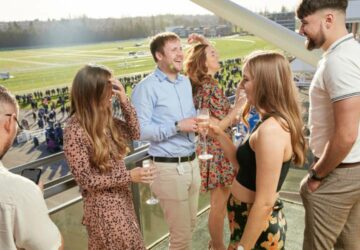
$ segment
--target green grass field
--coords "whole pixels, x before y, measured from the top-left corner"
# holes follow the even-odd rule
[[[74,76],[79,68],[88,63],[93,63],[105,65],[112,69],[116,76],[127,75],[134,73],[151,71],[155,66],[150,53],[147,39],[135,40],[84,45],[67,47],[45,48],[34,48],[14,50],[0,50],[0,72],[9,72],[14,78],[6,80],[0,82],[14,93],[28,93],[34,90],[43,90],[55,87],[69,86]],[[253,36],[235,36],[229,37],[210,39],[218,50],[222,60],[232,58],[242,57],[254,50],[259,49],[275,49],[275,47],[265,41]],[[138,56],[129,56],[129,52],[137,52]]]

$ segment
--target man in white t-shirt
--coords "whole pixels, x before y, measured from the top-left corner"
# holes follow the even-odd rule
[[[360,241],[360,138],[359,130],[360,118],[360,45],[347,30],[345,25],[346,9],[348,4],[348,0],[301,0],[297,10],[297,15],[301,22],[300,33],[307,37],[306,45],[308,49],[321,48],[324,52],[310,87],[310,106],[309,113],[310,147],[315,157],[308,176],[304,178],[301,184],[300,192],[305,209],[304,250],[318,249],[359,249]]]
[[[2,164],[1,160],[12,144],[17,133],[18,121],[18,106],[15,98],[4,87],[0,86],[0,182],[0,250],[14,250],[18,249],[33,250],[56,250],[64,248],[62,237],[58,229],[49,217],[46,205],[40,188],[31,181],[23,177],[9,172]]]

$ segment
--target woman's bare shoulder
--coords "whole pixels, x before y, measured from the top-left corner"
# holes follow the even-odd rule
[[[255,132],[256,132],[254,138],[256,142],[264,142],[266,143],[270,141],[274,141],[287,143],[290,138],[290,133],[283,126],[287,124],[285,120],[281,118],[277,119],[273,117],[270,117],[263,122]]]

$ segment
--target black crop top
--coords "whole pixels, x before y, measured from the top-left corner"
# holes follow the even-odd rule
[[[256,163],[255,152],[250,148],[249,138],[244,144],[239,146],[236,153],[237,160],[240,166],[239,171],[236,177],[236,179],[240,184],[249,189],[256,192]],[[289,170],[291,159],[282,164],[280,176],[277,187],[277,192],[280,190]],[[255,131],[262,122],[259,122],[253,131]]]

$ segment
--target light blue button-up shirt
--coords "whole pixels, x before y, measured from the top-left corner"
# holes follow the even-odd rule
[[[137,84],[133,91],[132,98],[132,102],[136,109],[140,125],[141,135],[139,139],[150,142],[149,154],[153,156],[172,157],[187,156],[192,154],[195,150],[195,137],[194,133],[176,132],[175,122],[186,118],[195,117],[196,113],[193,102],[191,84],[188,78],[179,73],[175,81],[171,81],[158,67],[154,72]]]

